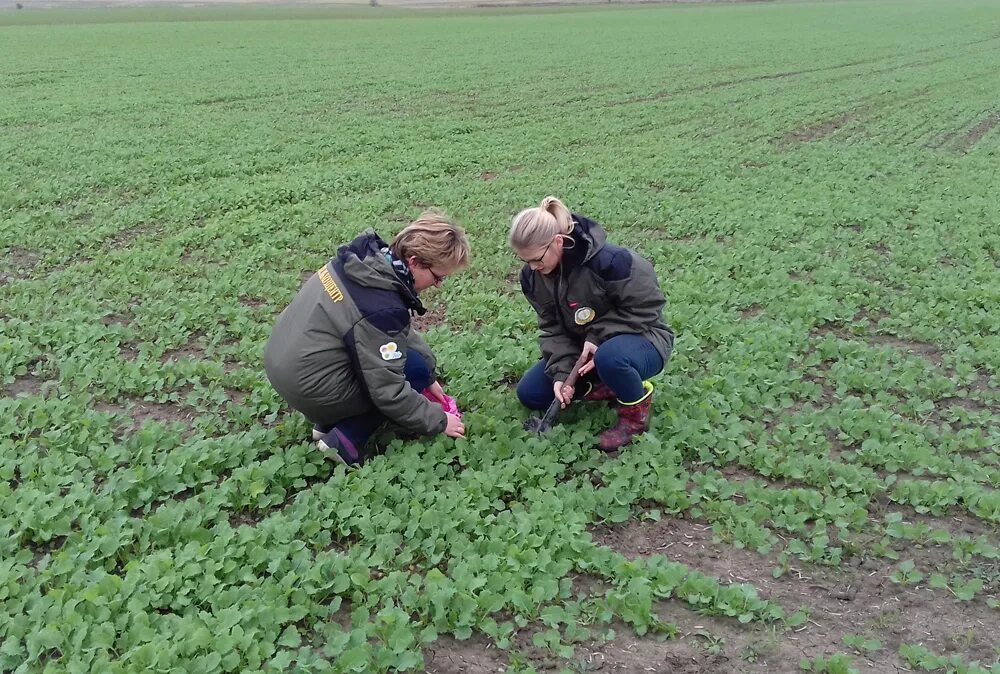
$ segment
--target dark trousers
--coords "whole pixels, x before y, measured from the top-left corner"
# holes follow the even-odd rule
[[[640,335],[618,335],[600,345],[595,355],[595,368],[577,383],[578,397],[582,397],[588,390],[587,382],[594,385],[599,381],[603,382],[614,391],[619,400],[626,403],[637,401],[645,395],[643,381],[659,373],[664,367],[663,359],[650,341]],[[554,399],[553,381],[545,372],[545,361],[541,360],[526,372],[517,386],[517,394],[522,404],[531,409],[545,410]]]
[[[376,410],[342,420],[334,426],[318,424],[319,430],[325,434],[335,430],[341,442],[346,442],[355,453],[364,446],[373,433],[388,419]],[[404,374],[411,387],[419,393],[428,387],[433,383],[433,373],[425,358],[419,353],[414,350],[408,350],[404,370]]]

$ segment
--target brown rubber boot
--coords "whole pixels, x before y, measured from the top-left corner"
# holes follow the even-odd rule
[[[602,433],[599,440],[599,446],[602,451],[609,452],[615,452],[630,443],[635,435],[645,432],[649,429],[649,420],[653,396],[653,386],[648,382],[644,382],[646,393],[640,400],[633,403],[624,403],[618,400],[618,423],[612,428]]]

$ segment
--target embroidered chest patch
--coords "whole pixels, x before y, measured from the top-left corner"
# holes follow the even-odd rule
[[[577,325],[586,325],[595,319],[596,313],[593,308],[584,306],[577,309],[574,315],[574,319]]]

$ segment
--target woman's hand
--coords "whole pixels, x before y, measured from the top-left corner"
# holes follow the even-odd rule
[[[445,393],[441,384],[437,381],[436,381],[427,388],[432,394],[440,399],[444,397]]]
[[[593,370],[596,364],[594,359],[598,346],[590,341],[585,341],[581,356],[585,361],[579,368],[578,370],[581,377]]]
[[[444,433],[448,436],[454,438],[465,437],[465,430],[464,425],[458,417],[449,413],[446,413],[447,423]]]
[[[574,393],[574,388],[565,384],[564,382],[554,382],[553,389],[555,397],[560,401],[562,409],[566,408],[572,400]]]

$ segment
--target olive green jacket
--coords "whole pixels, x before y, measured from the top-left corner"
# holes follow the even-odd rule
[[[425,312],[411,283],[402,281],[381,251],[385,244],[371,229],[346,246],[303,285],[298,294],[277,319],[263,356],[266,374],[276,391],[293,407],[318,424],[333,424],[345,418],[377,411],[406,430],[423,434],[437,434],[446,428],[446,417],[441,407],[411,388],[403,373],[409,349],[419,352],[433,369],[436,361],[428,345],[410,325],[410,311]]]
[[[674,334],[661,315],[666,302],[652,264],[628,248],[607,244],[606,233],[600,224],[574,213],[573,245],[565,247],[561,264],[553,273],[546,275],[524,266],[520,276],[522,291],[538,315],[541,353],[546,362],[546,374],[555,381],[564,381],[568,376],[586,341],[599,345],[612,337],[624,334],[641,335],[652,343],[666,363],[673,348]]]

